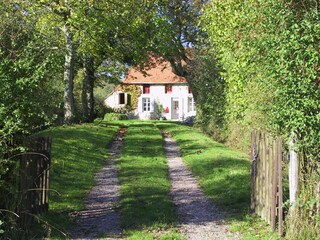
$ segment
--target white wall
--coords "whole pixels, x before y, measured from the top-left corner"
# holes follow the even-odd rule
[[[172,86],[172,93],[165,93],[165,85],[150,85],[150,94],[141,94],[138,100],[138,108],[130,115],[133,117],[147,120],[148,119],[156,119],[160,117],[156,113],[155,104],[161,104],[165,110],[167,107],[170,112],[161,114],[167,119],[170,120],[183,120],[188,117],[196,115],[196,111],[188,111],[188,104],[189,98],[193,98],[192,94],[188,93],[188,89],[189,89],[187,85],[180,85]],[[119,93],[122,93],[122,91],[115,91],[103,101],[105,105],[114,109],[120,109],[126,106],[124,105],[119,105]],[[150,98],[151,106],[150,111],[143,111],[142,102],[142,98]],[[173,114],[174,106],[172,101],[177,101],[179,106],[177,114]],[[138,86],[141,88],[141,92],[143,92],[143,86]],[[174,116],[178,117],[175,119],[173,119]]]
[[[114,91],[113,93],[106,98],[105,98],[103,102],[105,106],[112,108],[116,108],[118,104],[119,94],[118,96],[119,92],[120,91]]]
[[[125,107],[127,105],[125,104],[119,104],[119,95],[120,93],[124,93],[123,91],[115,91],[105,99],[104,98],[104,102],[103,102],[105,106],[115,109],[120,109]],[[127,94],[125,93],[125,103],[127,103]]]
[[[168,108],[170,113],[166,113],[162,114],[166,117],[166,119],[170,120],[176,115],[178,118],[175,120],[184,120],[186,117],[193,116],[197,113],[194,111],[188,112],[188,98],[193,96],[188,93],[188,85],[180,85],[172,86],[172,93],[165,93],[165,85],[150,85],[150,94],[142,94],[139,98],[138,109],[134,112],[142,119],[148,119],[157,117],[153,114],[155,110],[152,106],[150,112],[144,112],[142,108],[142,98],[148,97],[151,101],[151,104],[160,103],[165,109]],[[173,108],[173,100],[177,100],[179,107],[176,114],[172,114]],[[144,89],[141,85],[141,91]]]

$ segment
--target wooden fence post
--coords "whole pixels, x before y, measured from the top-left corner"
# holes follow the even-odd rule
[[[283,194],[282,175],[282,142],[280,138],[278,138],[277,141],[277,156],[278,164],[277,162],[278,168],[277,166],[278,172],[278,232],[280,236],[283,236]]]
[[[272,226],[274,231],[278,222],[279,230],[279,235],[283,234],[282,187],[282,142],[280,138],[273,139],[271,135],[253,130],[251,137],[251,209]]]
[[[296,150],[296,141],[297,137],[295,133],[291,133],[291,138],[289,141],[289,152],[290,150],[289,157],[290,155],[289,164],[289,189],[290,203],[291,207],[293,206],[296,200],[298,194],[299,172],[299,163],[298,154]]]
[[[18,206],[21,215],[23,216],[21,222],[22,226],[27,226],[32,220],[31,214],[39,214],[44,212],[48,210],[48,206],[49,176],[49,172],[51,161],[51,137],[37,137],[35,138],[30,138],[25,141],[24,145],[28,148],[27,152],[23,154],[20,160],[20,185],[21,201],[20,206]]]
[[[257,131],[253,130],[252,129],[251,136],[251,210],[255,210],[256,208],[256,195],[257,169],[257,165],[259,153],[259,150],[257,144]]]
[[[271,226],[274,231],[276,228],[276,215],[277,197],[277,192],[278,182],[277,175],[279,174],[278,169],[279,171],[278,161],[279,163],[278,156],[279,158],[278,150],[279,152],[278,145],[278,141],[276,141],[274,145],[275,145],[273,151],[273,159],[272,178],[272,191],[271,195],[272,199],[271,210]]]
[[[320,180],[317,187],[317,197],[320,199]],[[320,216],[320,200],[317,202],[317,214],[319,214]]]

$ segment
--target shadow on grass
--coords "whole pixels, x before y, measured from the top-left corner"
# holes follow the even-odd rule
[[[165,156],[161,132],[154,126],[153,122],[142,122],[131,124],[128,129],[125,146],[122,150],[122,157],[116,161],[119,169],[119,179],[121,187],[121,199],[120,203],[121,215],[121,221],[124,228],[129,229],[137,229],[152,228],[161,225],[169,226],[177,222],[175,207],[168,194],[170,190],[170,183],[167,178],[168,174],[168,168]]]
[[[151,228],[159,225],[174,225],[177,221],[176,209],[169,196],[170,184],[168,180],[168,169],[164,152],[164,145],[161,133],[158,128],[168,130],[180,145],[184,160],[192,171],[200,180],[200,184],[204,191],[214,202],[227,209],[235,209],[242,212],[248,205],[250,196],[249,181],[249,162],[240,154],[199,134],[189,127],[182,126],[178,123],[164,122],[140,122],[120,121],[109,123],[103,122],[99,126],[91,125],[85,126],[63,127],[46,132],[53,134],[53,142],[51,180],[51,188],[56,190],[61,194],[52,193],[50,197],[50,211],[47,215],[47,219],[56,224],[59,229],[66,231],[72,221],[71,213],[83,209],[83,198],[87,190],[91,188],[94,183],[93,176],[106,162],[107,147],[111,141],[117,128],[124,126],[128,128],[125,145],[122,150],[122,157],[116,162],[119,169],[119,178],[121,185],[121,200],[120,204],[122,225],[128,229],[142,229],[146,227]],[[53,236],[60,235],[53,232]]]
[[[126,120],[112,121],[106,121],[102,120],[100,121],[96,121],[95,124],[97,126],[110,127],[114,126],[112,127],[127,127],[130,123],[130,122]]]
[[[128,135],[126,141],[126,145],[123,150],[123,157],[118,161],[124,192],[122,192],[122,218],[125,227],[129,228],[133,227],[138,228],[144,226],[153,226],[155,222],[162,218],[168,224],[174,223],[178,220],[171,218],[171,211],[175,212],[174,206],[165,204],[170,203],[166,195],[170,189],[163,190],[161,186],[161,181],[167,177],[167,166],[161,164],[166,163],[164,156],[163,143],[160,131],[157,129],[168,130],[178,143],[181,149],[182,157],[194,174],[199,180],[200,185],[206,194],[214,203],[219,205],[224,211],[238,214],[248,210],[250,199],[250,164],[246,156],[223,145],[213,141],[201,133],[190,127],[184,126],[179,123],[165,122],[141,122],[130,125]],[[158,208],[154,208],[153,204],[158,204]],[[158,200],[153,202],[153,198]],[[168,208],[173,210],[167,211]]]
[[[134,187],[130,186],[131,190],[126,193],[122,193],[121,208],[122,213],[121,218],[122,226],[126,229],[139,229],[150,228],[154,227],[158,225],[165,225],[169,226],[177,223],[176,214],[176,210],[170,198],[167,197],[168,193],[166,190],[162,190],[168,186],[164,186],[155,179],[151,180],[149,179],[145,179],[148,180],[153,181],[153,184],[148,184],[151,186],[147,186],[140,184],[144,186],[136,186]]]
[[[224,157],[222,151],[220,154],[216,155],[210,151],[204,152],[196,156],[190,155],[184,157],[189,167],[193,173],[195,175],[199,178],[199,182],[206,195],[210,197],[214,203],[218,204],[224,210],[230,213],[237,214],[241,214],[244,212],[248,211],[250,204],[250,167],[249,163],[246,159],[234,157]]]

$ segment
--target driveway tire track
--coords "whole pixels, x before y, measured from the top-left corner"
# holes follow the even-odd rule
[[[121,156],[121,148],[124,142],[124,138],[127,131],[127,128],[121,128],[117,133],[109,147],[109,153],[108,164],[101,169],[95,176],[96,184],[90,191],[85,200],[85,210],[75,213],[75,217],[77,222],[77,226],[71,234],[71,239],[94,239],[100,237],[106,239],[117,239],[121,236],[122,230],[120,227],[120,221],[119,212],[117,208],[119,201],[119,183],[117,175],[117,170],[115,164],[115,160]]]
[[[179,221],[180,221],[180,226],[178,226],[178,231],[186,235],[187,239],[196,240],[219,239],[238,239],[239,237],[229,232],[227,224],[224,222],[224,218],[217,206],[214,205],[204,194],[200,188],[195,177],[193,176],[191,172],[182,161],[180,150],[176,142],[171,138],[167,132],[164,132],[165,148],[169,169],[169,176],[171,183],[171,189],[170,194],[177,208]]]

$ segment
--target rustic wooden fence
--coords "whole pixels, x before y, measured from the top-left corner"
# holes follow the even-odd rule
[[[282,142],[280,138],[274,138],[267,134],[254,130],[251,135],[251,205],[251,209],[263,219],[271,225],[274,231],[278,225],[278,231],[280,235],[283,235],[283,207],[282,169]]]
[[[20,185],[21,201],[19,205],[19,210],[23,224],[27,224],[32,219],[31,215],[38,214],[48,211],[49,201],[48,197],[49,185],[49,172],[51,161],[51,137],[37,137],[28,139],[24,144],[27,148],[27,152],[23,154],[20,160]]]

